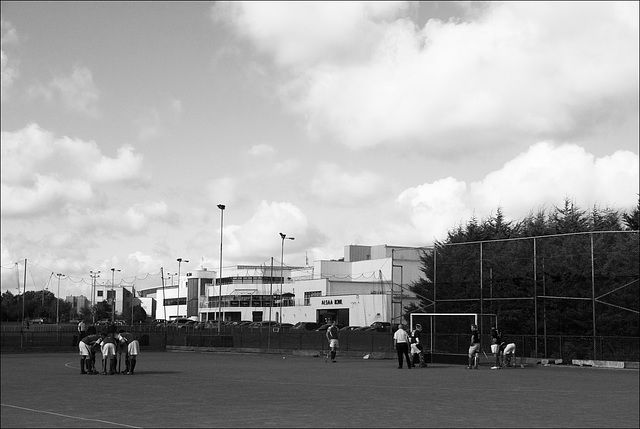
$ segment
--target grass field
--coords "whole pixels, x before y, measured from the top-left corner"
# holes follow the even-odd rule
[[[456,365],[433,364],[428,367],[398,370],[396,360],[338,359],[337,364],[318,357],[215,353],[144,352],[139,356],[135,375],[80,375],[80,357],[71,353],[31,354],[1,354],[1,428],[18,427],[336,427],[639,427],[639,371],[567,367],[541,367],[511,368],[494,371],[485,366],[475,371]]]

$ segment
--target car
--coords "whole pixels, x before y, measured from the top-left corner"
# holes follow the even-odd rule
[[[373,322],[370,326],[362,330],[368,331],[385,332],[389,332],[389,331],[391,327],[391,323],[387,322]]]
[[[46,323],[45,318],[39,317],[37,317],[30,320],[30,323],[35,324],[41,324]]]
[[[292,330],[305,330],[310,331],[314,330],[318,328],[323,325],[321,323],[313,322],[297,322],[297,323],[293,325]]]
[[[83,320],[81,319],[71,319],[69,322],[69,323],[74,324],[78,324]]]
[[[319,332],[326,331],[332,324],[333,323],[328,323],[321,326],[314,331]],[[344,327],[344,325],[338,324],[336,324],[336,325],[339,330]]]
[[[191,319],[185,318],[176,318],[169,324],[179,329],[180,329],[193,326],[198,322],[196,321]]]
[[[290,323],[279,323],[281,324],[277,324],[276,327],[281,328],[279,329],[287,330],[291,329],[294,325]]]
[[[340,329],[342,331],[360,331],[369,327],[365,327],[353,325],[354,326],[346,326]]]
[[[260,321],[256,322],[252,322],[251,324],[247,325],[247,327],[252,328],[268,328],[269,326],[273,327],[277,327],[277,322],[273,321]]]

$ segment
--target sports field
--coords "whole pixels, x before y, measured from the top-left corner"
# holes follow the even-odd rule
[[[339,359],[336,364],[319,357],[217,353],[144,352],[139,356],[135,375],[80,375],[80,358],[73,353],[31,354],[1,354],[1,427],[330,427],[639,427],[639,371],[567,367],[533,367],[492,370],[486,365],[475,371],[458,365],[432,364],[428,368],[398,369],[396,360]]]

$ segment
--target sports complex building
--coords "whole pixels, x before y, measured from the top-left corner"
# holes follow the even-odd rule
[[[201,321],[214,320],[243,321],[271,321],[284,323],[337,321],[341,325],[367,326],[377,321],[398,323],[401,319],[402,308],[412,302],[419,303],[414,294],[409,291],[409,285],[420,278],[420,254],[427,249],[380,245],[374,246],[348,245],[344,247],[344,257],[337,260],[322,260],[314,262],[313,267],[294,267],[277,264],[259,265],[240,265],[224,269],[221,281],[217,280],[217,272],[202,267],[181,275],[176,284],[155,286],[138,291],[141,296],[155,298],[155,318],[170,320],[180,317],[196,318]]]

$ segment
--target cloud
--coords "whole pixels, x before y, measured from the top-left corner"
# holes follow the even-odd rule
[[[409,19],[409,10],[399,3],[376,14],[369,10],[371,2],[320,2],[312,4],[247,2],[233,4],[226,18],[237,31],[283,70],[281,95],[286,104],[308,120],[309,130],[319,137],[331,136],[353,149],[402,143],[418,144],[440,152],[462,147],[492,146],[557,137],[564,139],[577,138],[601,124],[638,115],[638,32],[637,3],[566,2],[538,4],[531,2],[507,2],[476,10],[477,17],[462,21],[453,19],[446,22],[431,19],[422,28]]]
[[[334,204],[347,205],[375,198],[380,194],[382,189],[385,189],[385,182],[383,178],[377,174],[367,171],[357,173],[343,170],[339,165],[331,163],[321,163],[316,169],[315,176],[311,182],[311,192],[321,200],[327,203]]]
[[[500,206],[517,216],[521,216],[545,203],[560,204],[565,197],[573,197],[580,206],[587,207],[597,204],[609,205],[620,209],[634,207],[637,203],[639,176],[638,155],[627,151],[616,151],[612,155],[598,158],[576,145],[570,144],[555,145],[550,142],[541,142],[529,148],[529,150],[506,163],[502,169],[490,173],[481,181],[470,184],[470,192],[476,207],[485,214]]]
[[[557,145],[547,141],[533,145],[526,151],[503,165],[501,169],[488,173],[482,180],[468,184],[451,177],[404,190],[398,197],[398,205],[410,213],[410,225],[402,231],[407,243],[432,242],[433,238],[443,239],[448,231],[460,223],[466,223],[474,214],[479,218],[486,218],[499,207],[504,210],[505,217],[518,221],[529,213],[549,204],[562,205],[563,200],[568,197],[574,199],[579,206],[586,208],[601,204],[624,210],[636,207],[639,190],[639,167],[638,155],[627,151],[616,151],[611,155],[598,158],[576,145],[570,144]]]
[[[15,80],[19,76],[19,72],[17,68],[17,62],[13,60],[10,60],[4,48],[9,45],[14,45],[18,43],[18,37],[17,32],[11,23],[2,18],[0,19],[1,29],[1,44],[2,48],[0,51],[1,77],[1,97],[4,102],[8,94],[7,90],[12,86]]]
[[[248,150],[249,155],[257,157],[262,157],[274,154],[276,149],[269,145],[265,144],[256,144],[258,145],[254,145]]]
[[[314,2],[296,3],[274,2],[236,3],[217,3],[212,9],[212,16],[215,22],[223,21],[229,23],[235,27],[239,35],[252,41],[260,51],[272,56],[277,63],[287,67],[300,68],[324,62],[329,58],[333,61],[350,61],[354,54],[361,52],[366,53],[380,36],[381,28],[379,22],[397,17],[407,6],[407,2]]]
[[[146,112],[141,114],[135,122],[140,129],[138,135],[139,140],[144,141],[152,140],[166,133],[168,127],[176,124],[182,116],[183,110],[181,101],[176,99],[169,99],[161,108],[151,108]]]
[[[97,106],[100,96],[100,92],[93,80],[92,73],[87,67],[75,66],[70,75],[54,77],[50,82],[45,85],[39,84],[34,84],[29,87],[28,92],[32,98],[43,98],[48,101],[52,101],[56,96],[60,99],[61,103],[69,109],[89,116],[96,117],[100,114]]]
[[[307,235],[309,227],[307,219],[302,210],[293,204],[284,202],[269,202],[262,200],[254,213],[247,221],[240,225],[224,225],[224,246],[229,253],[230,257],[247,260],[262,259],[274,254],[274,250],[280,249],[280,242],[279,231],[292,237]],[[287,246],[290,250],[296,248],[296,242],[288,242]]]
[[[30,124],[24,128],[15,132],[1,131],[1,180],[2,184],[1,207],[3,216],[20,216],[39,215],[50,210],[57,210],[78,204],[90,204],[95,199],[95,187],[108,183],[133,183],[144,180],[146,176],[142,170],[142,155],[136,154],[131,146],[125,145],[118,149],[117,158],[110,158],[102,154],[96,143],[66,137],[58,137],[35,124]]]

